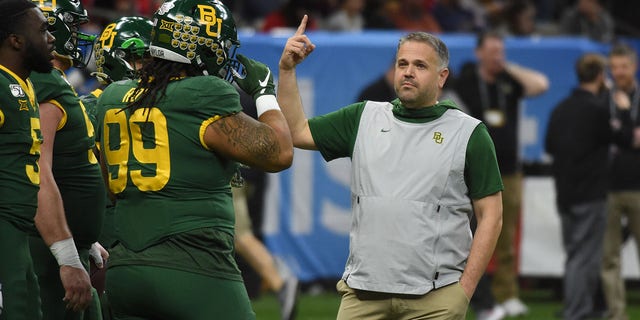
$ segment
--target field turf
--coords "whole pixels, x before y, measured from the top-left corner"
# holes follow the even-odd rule
[[[516,318],[507,318],[507,319],[530,320],[551,320],[560,319],[557,315],[562,306],[557,287],[537,283],[535,287],[522,289],[521,296],[522,300],[529,306],[530,310],[528,315]],[[340,299],[336,292],[331,290],[331,288],[326,288],[322,292],[312,294],[307,290],[302,292],[298,305],[298,320],[335,320]],[[257,298],[253,300],[253,306],[258,320],[279,320],[279,312],[277,300],[274,294],[264,293]],[[636,284],[631,285],[627,284],[628,306],[629,319],[640,319],[640,286]],[[467,319],[471,320],[475,319],[474,312],[470,310],[467,315]]]

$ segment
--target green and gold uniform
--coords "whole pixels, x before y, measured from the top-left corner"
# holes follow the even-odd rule
[[[208,148],[204,141],[206,127],[218,119],[241,111],[238,92],[228,83],[214,76],[201,76],[173,80],[166,89],[166,94],[152,109],[141,108],[133,112],[125,108],[138,82],[130,80],[113,83],[107,87],[98,102],[97,135],[108,170],[109,189],[117,196],[114,219],[117,244],[112,248],[107,276],[107,294],[114,310],[116,318],[134,314],[146,318],[156,317],[160,314],[167,318],[184,319],[255,319],[233,255],[234,217],[230,181],[239,164],[219,156]]]
[[[113,225],[113,219],[114,207],[110,200],[106,197],[106,206],[104,214],[103,225],[98,241],[102,246],[108,250],[115,242],[115,237]],[[80,97],[81,100],[85,107],[88,117],[94,128],[97,128],[96,115],[97,117],[97,101],[103,91],[101,89],[97,89],[88,94]],[[99,143],[96,142],[96,146],[99,152],[100,147]]]
[[[94,153],[95,142],[94,129],[83,105],[72,86],[68,83],[62,71],[54,68],[50,73],[39,73],[33,72],[31,76],[39,103],[52,103],[64,114],[57,129],[53,149],[52,171],[61,195],[68,225],[73,235],[82,263],[88,268],[89,258],[88,253],[92,243],[96,242],[100,233],[105,207],[105,188],[99,165]],[[41,290],[44,319],[81,319],[84,312],[74,312],[67,310],[63,301],[64,289],[60,281],[57,262],[41,238],[32,238],[31,249]],[[94,291],[94,301],[98,300]]]
[[[84,106],[89,120],[94,128],[96,128],[96,117],[97,111],[96,107],[98,99],[103,91],[100,89],[96,89],[90,93],[86,95],[81,96],[80,99]]]
[[[113,222],[114,205],[113,204],[105,192],[105,199],[106,205],[104,213],[103,224],[98,241],[106,250],[110,250],[115,241]],[[100,300],[100,307],[105,320],[110,319],[109,315],[111,314],[108,301],[103,293],[104,293],[104,281],[106,270],[95,270],[91,269],[92,283],[98,292]],[[89,120],[95,129],[97,127],[96,118],[97,109],[96,109],[98,98],[102,93],[102,89],[96,89],[88,94],[80,97],[88,116]],[[100,148],[99,143],[96,142],[96,151],[99,152]],[[99,154],[97,152],[95,156],[99,158]],[[86,316],[84,320],[89,320]],[[105,266],[108,261],[105,261]],[[90,312],[93,313],[93,308]]]
[[[4,66],[0,64],[0,234],[2,238],[0,242],[0,298],[2,302],[0,310],[0,319],[6,320],[31,319],[41,319],[40,302],[38,285],[29,250],[28,234],[35,232],[34,219],[37,208],[37,196],[40,180],[38,162],[42,140],[37,102],[32,84],[29,80],[24,81]]]

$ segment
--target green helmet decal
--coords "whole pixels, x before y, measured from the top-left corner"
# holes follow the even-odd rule
[[[136,77],[136,70],[135,61],[142,62],[149,51],[150,39],[153,26],[151,21],[142,17],[123,17],[106,26],[100,35],[96,40],[94,47],[94,52],[97,71],[95,74],[102,84],[106,84],[124,79],[132,79]]]
[[[55,50],[57,54],[71,60],[74,66],[81,68],[85,67],[91,55],[92,46],[95,36],[80,32],[79,26],[89,21],[87,13],[79,0],[33,0],[42,11],[48,22],[50,32],[55,36]]]
[[[235,50],[240,44],[237,37],[236,25],[229,9],[218,0],[168,0],[158,9],[154,16],[154,26],[152,34],[150,49],[151,56],[162,59],[193,65],[206,74],[217,75],[231,82],[233,69],[238,64],[235,58]]]

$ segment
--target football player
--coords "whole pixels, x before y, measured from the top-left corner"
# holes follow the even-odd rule
[[[153,23],[148,18],[134,16],[120,18],[107,25],[96,39],[94,46],[94,54],[97,71],[90,74],[97,78],[101,86],[90,93],[81,97],[90,120],[95,128],[96,125],[96,104],[105,87],[114,82],[129,79],[136,79],[138,70],[142,67],[143,63],[150,59],[149,48],[152,27]],[[104,223],[99,242],[108,249],[115,240],[112,225],[113,206],[108,202]]]
[[[33,233],[34,217],[36,213],[40,177],[38,162],[42,140],[37,103],[31,82],[28,77],[32,70],[46,72],[50,70],[54,38],[47,30],[48,25],[42,13],[30,0],[5,0],[0,3],[0,234],[2,238],[0,242],[0,318],[5,320],[28,319],[41,319],[39,292],[37,281],[29,251],[28,234]],[[49,244],[57,241],[56,229],[40,229],[42,236]],[[51,215],[39,216],[40,221],[50,219]]]
[[[148,18],[132,16],[120,18],[106,25],[94,43],[94,54],[97,71],[92,73],[100,82],[101,87],[96,89],[89,94],[80,97],[85,107],[92,125],[96,127],[96,103],[105,86],[117,81],[136,78],[137,70],[141,68],[145,60],[150,59],[149,50],[150,37],[153,24]],[[114,206],[111,200],[107,198],[102,230],[98,242],[108,250],[115,241],[113,220]],[[92,284],[99,294],[103,311],[109,309],[108,302],[102,296],[104,291],[105,273],[105,268],[92,264],[90,269]],[[99,144],[96,144],[96,151],[99,151]]]
[[[172,0],[164,3],[155,14],[150,49],[152,60],[143,67],[138,80],[115,82],[108,86],[100,97],[97,108],[97,138],[101,146],[101,158],[106,168],[109,188],[116,198],[115,222],[117,243],[111,250],[106,292],[116,317],[164,318],[189,320],[202,319],[256,319],[234,257],[234,215],[230,183],[240,163],[275,173],[291,166],[293,151],[287,125],[274,96],[275,91],[271,73],[264,64],[240,56],[244,69],[234,55],[239,44],[235,23],[229,9],[218,0]],[[230,83],[235,77],[240,87],[256,99],[258,107],[258,121],[243,113],[237,91]]]
[[[48,21],[49,29],[56,38],[52,72],[33,72],[31,76],[39,103],[43,140],[40,165],[41,187],[38,197],[38,212],[56,213],[63,217],[58,223],[67,226],[73,236],[57,242],[51,246],[52,256],[42,239],[31,237],[30,245],[40,289],[44,319],[81,319],[87,306],[92,305],[93,318],[100,318],[98,294],[92,289],[87,271],[90,249],[97,240],[102,226],[105,204],[105,189],[99,166],[93,150],[95,144],[94,131],[83,105],[76,93],[65,77],[65,71],[72,66],[83,68],[86,64],[92,42],[95,37],[81,32],[80,25],[89,21],[87,14],[79,0],[58,0],[44,1],[35,1]],[[71,286],[61,282],[57,273],[74,272],[76,282]],[[77,301],[71,305],[67,302]]]

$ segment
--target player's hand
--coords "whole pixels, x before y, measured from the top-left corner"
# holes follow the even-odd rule
[[[243,78],[234,76],[234,80],[243,91],[252,96],[254,100],[263,95],[275,95],[275,88],[271,71],[266,65],[258,61],[249,58],[243,55],[239,54],[235,56],[239,62],[243,65],[247,75]]]
[[[92,299],[91,284],[89,276],[85,269],[82,269],[64,265],[60,267],[60,276],[62,284],[65,290],[65,295],[63,299],[67,304],[67,308],[76,311],[80,311],[86,308],[90,303]]]
[[[298,28],[294,35],[287,40],[279,64],[279,68],[282,70],[292,70],[308,56],[315,49],[315,45],[310,40],[304,33],[305,32],[308,19],[308,15],[304,15]]]
[[[89,253],[90,258],[94,261],[95,265],[100,269],[104,267],[104,261],[105,261],[109,258],[109,254],[107,250],[98,242],[94,242],[91,246]]]

